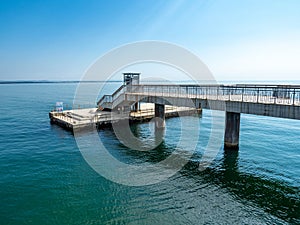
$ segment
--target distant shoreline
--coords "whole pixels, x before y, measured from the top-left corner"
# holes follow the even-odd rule
[[[68,84],[89,83],[120,83],[124,82],[122,80],[96,81],[75,81],[77,80],[71,81],[61,81],[41,80],[14,80],[8,81],[0,80],[0,85],[3,84]],[[300,85],[300,80],[239,80],[241,81],[233,80],[230,80],[226,81],[214,81],[220,84],[259,84],[263,85],[266,84],[271,85],[269,84],[276,85]],[[180,82],[184,83],[189,82],[194,82],[192,83],[196,82],[192,80],[173,80],[175,81],[170,81],[167,83],[172,82]],[[158,81],[152,80],[145,80],[141,82],[143,83],[148,83],[148,82],[152,83],[159,82],[163,82],[160,80],[156,80]],[[203,82],[205,83],[207,81],[199,81],[200,83]]]
[[[95,83],[112,82],[123,82],[121,81],[0,81],[0,84],[50,84],[54,83],[52,84],[59,83]]]

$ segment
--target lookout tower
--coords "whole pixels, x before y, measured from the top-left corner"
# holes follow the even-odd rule
[[[140,81],[140,73],[126,72],[128,73],[123,73],[123,83],[125,86],[130,85],[139,85]],[[140,106],[139,102],[136,102],[135,104],[131,106],[131,110],[134,111],[138,111],[140,110]],[[131,90],[131,88],[134,88],[130,86],[126,88],[128,89],[126,90]]]
[[[129,84],[135,85],[139,85],[140,77],[140,73],[135,73],[129,72],[127,73],[123,73],[123,84],[126,85],[131,85]]]

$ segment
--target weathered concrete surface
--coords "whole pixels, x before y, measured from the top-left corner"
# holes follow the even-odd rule
[[[240,123],[240,113],[228,112],[226,112],[225,128],[224,143],[224,149],[233,149],[238,150],[239,146],[239,141]]]

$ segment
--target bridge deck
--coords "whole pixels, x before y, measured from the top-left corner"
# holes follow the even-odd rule
[[[195,85],[128,85],[126,86],[121,86],[116,92],[111,95],[105,95],[98,101],[98,105],[107,108],[113,108],[118,107],[121,105],[130,105],[137,101],[158,103],[161,104],[166,104],[169,102],[177,102],[173,105],[182,106],[192,106],[184,101],[190,99],[195,103],[194,107],[200,104],[202,108],[207,108],[228,111],[240,113],[244,113],[269,116],[296,119],[300,119],[300,86],[274,85],[232,85],[228,86],[222,85],[205,85],[201,86]]]

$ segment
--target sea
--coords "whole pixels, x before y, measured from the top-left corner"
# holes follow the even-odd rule
[[[50,123],[48,115],[57,102],[63,102],[66,108],[72,105],[78,82],[9,82],[1,82],[0,87],[0,144],[0,224],[7,225],[36,224],[182,224],[300,224],[300,121],[243,114],[241,118],[240,147],[238,151],[225,151],[222,146],[216,149],[216,154],[205,169],[199,169],[212,127],[212,112],[204,109],[201,116],[194,116],[190,118],[189,128],[193,130],[200,128],[200,135],[191,157],[187,158],[187,163],[170,177],[150,184],[140,185],[127,185],[108,178],[95,170],[83,156],[72,133]],[[166,134],[161,144],[149,151],[137,151],[126,146],[120,142],[111,127],[99,129],[97,134],[113,157],[119,161],[133,165],[139,165],[143,163],[154,166],[174,152],[178,141],[178,134],[184,125],[181,118],[168,118],[166,122]],[[135,136],[143,141],[153,134],[148,122],[131,125]],[[112,92],[122,84],[119,82],[107,82],[106,92]],[[224,119],[224,112],[218,112],[216,116],[218,121]],[[182,148],[182,157],[188,157],[184,152],[189,150]],[[96,102],[89,102],[91,106]]]

